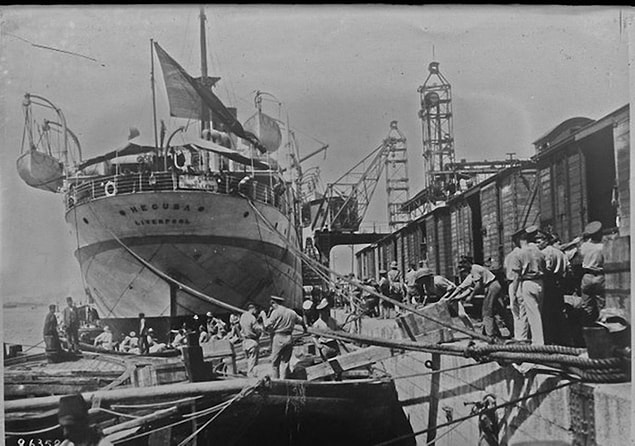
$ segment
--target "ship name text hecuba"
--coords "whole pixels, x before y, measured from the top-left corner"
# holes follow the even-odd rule
[[[123,216],[131,215],[160,210],[169,211],[191,212],[192,208],[189,204],[171,203],[167,203],[146,203],[133,206],[129,206],[125,209],[120,209],[119,214]],[[163,218],[157,218],[137,220],[134,221],[136,225],[154,225],[177,224],[190,224],[190,221],[179,216],[181,218],[176,218],[166,215],[159,215]],[[202,206],[197,207],[199,208],[195,208],[198,212],[202,212],[206,209]],[[153,217],[160,217],[157,215]]]

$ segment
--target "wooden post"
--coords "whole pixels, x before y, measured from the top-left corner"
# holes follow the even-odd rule
[[[177,297],[178,287],[175,283],[171,283],[169,284],[170,290],[170,317],[173,321],[177,314]]]
[[[197,332],[188,333],[188,345],[181,347],[183,361],[185,365],[188,377],[191,382],[202,382],[211,379],[211,374],[207,372],[203,357],[203,351],[198,342]]]
[[[244,387],[256,384],[257,379],[243,378],[237,378],[232,380],[195,383],[179,383],[147,387],[114,389],[106,391],[86,392],[81,394],[86,401],[99,397],[103,403],[113,402],[120,403],[131,401],[165,400],[174,397],[182,398],[191,396],[208,395],[220,395],[233,392],[240,392]],[[58,407],[60,395],[44,397],[5,401],[5,412],[23,411]]]
[[[432,375],[431,382],[429,412],[427,440],[426,445],[434,446],[434,441],[436,437],[436,432],[437,418],[439,403],[439,394],[441,373],[436,373]],[[432,353],[432,370],[440,370],[440,353]]]

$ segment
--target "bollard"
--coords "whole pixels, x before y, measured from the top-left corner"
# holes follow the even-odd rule
[[[188,345],[182,347],[182,359],[185,365],[186,371],[190,382],[199,382],[206,381],[211,379],[211,373],[208,372],[203,357],[203,351],[198,342],[198,332],[188,332],[187,339],[188,337]]]
[[[603,327],[592,326],[590,327],[583,327],[583,334],[589,358],[594,359],[598,359],[607,358],[612,356],[613,345],[609,331]]]

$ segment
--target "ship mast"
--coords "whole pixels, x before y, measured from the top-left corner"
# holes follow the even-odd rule
[[[207,87],[208,68],[207,63],[207,54],[206,35],[205,24],[206,18],[203,6],[200,6],[200,40],[201,62],[201,80],[204,86]],[[202,102],[201,111],[201,134],[207,134],[206,130],[210,130],[210,122],[209,109]]]

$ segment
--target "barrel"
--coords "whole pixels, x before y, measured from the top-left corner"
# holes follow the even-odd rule
[[[61,361],[61,347],[60,342],[58,337],[54,335],[44,335],[45,349],[45,355],[49,363],[55,363]]]

